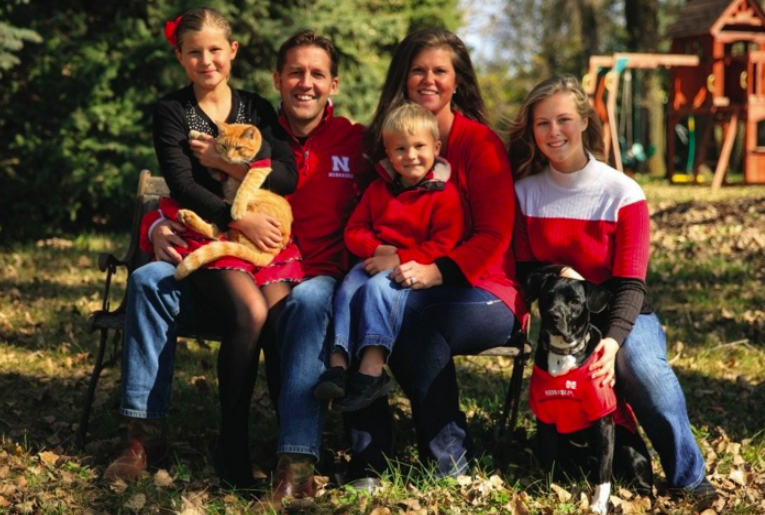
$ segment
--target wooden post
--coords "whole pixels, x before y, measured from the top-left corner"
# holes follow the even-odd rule
[[[613,147],[614,160],[615,166],[620,172],[624,171],[621,157],[620,144],[618,133],[618,129],[616,121],[616,105],[619,83],[620,74],[613,70],[608,73],[613,73],[614,78],[611,84],[607,84],[608,92],[607,107],[608,119],[610,127],[610,134]]]
[[[735,135],[737,131],[739,110],[736,108],[733,113],[726,132],[723,145],[718,163],[716,168],[712,185],[712,190],[717,191],[720,187],[722,185],[725,174],[728,168],[731,153],[735,139]]]

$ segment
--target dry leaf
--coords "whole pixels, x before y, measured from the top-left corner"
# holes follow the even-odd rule
[[[698,515],[717,515],[717,513],[712,509],[707,509],[705,510]]]
[[[116,478],[109,486],[111,490],[118,494],[123,494],[126,490],[128,488],[128,484],[121,478]]]
[[[371,511],[369,515],[391,515],[391,510],[386,507],[377,507]]]
[[[4,497],[1,494],[0,496],[0,508],[6,508],[6,507],[10,506],[11,503]]]
[[[558,485],[553,483],[552,482],[551,488],[556,494],[561,502],[568,502],[572,498],[572,494],[567,491]]]
[[[743,470],[739,469],[734,469],[729,475],[730,480],[737,484],[741,486],[746,486],[747,482],[746,480],[746,476]]]
[[[30,500],[25,502],[17,504],[15,508],[18,513],[25,514],[30,514],[34,513],[35,509],[35,502],[32,500]]]
[[[471,476],[463,475],[459,475],[456,479],[458,485],[461,486],[468,486],[472,484],[472,480]]]
[[[130,509],[137,511],[143,509],[146,504],[147,500],[145,494],[139,493],[132,496],[124,503],[124,507]]]
[[[156,487],[161,488],[165,488],[171,486],[173,483],[173,479],[168,472],[164,469],[160,469],[155,473],[154,478],[154,483]]]
[[[60,456],[52,452],[48,451],[44,451],[39,454],[40,458],[43,462],[49,466],[54,466],[60,458]]]
[[[421,506],[418,500],[414,499],[403,499],[399,501],[398,500],[398,504],[403,506],[409,509],[410,510],[420,510]]]

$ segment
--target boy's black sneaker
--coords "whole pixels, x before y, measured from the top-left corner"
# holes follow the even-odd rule
[[[360,410],[368,406],[377,399],[388,394],[392,387],[392,382],[390,376],[383,370],[381,375],[377,377],[365,375],[356,370],[350,377],[346,396],[341,399],[333,401],[332,406],[333,410],[341,412],[348,412]]]
[[[322,373],[317,384],[314,389],[313,394],[315,398],[323,400],[330,400],[339,399],[345,396],[346,392],[346,384],[347,380],[346,370],[342,367],[337,366],[329,368]]]

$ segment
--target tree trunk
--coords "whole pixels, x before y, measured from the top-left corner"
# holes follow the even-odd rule
[[[666,147],[666,131],[663,99],[664,95],[661,89],[661,81],[656,70],[641,73],[643,96],[638,100],[640,105],[634,107],[639,109],[644,107],[647,111],[648,125],[647,133],[636,134],[636,139],[642,140],[646,147],[652,145],[655,149],[647,164],[651,176],[666,177],[665,151]],[[659,4],[658,0],[625,1],[625,18],[628,37],[628,47],[630,51],[639,52],[657,52],[659,40],[658,27],[658,16]]]

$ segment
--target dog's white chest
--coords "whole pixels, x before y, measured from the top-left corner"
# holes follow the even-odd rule
[[[576,360],[574,356],[568,355],[561,355],[548,353],[548,371],[551,376],[555,377],[563,375],[576,367]]]

